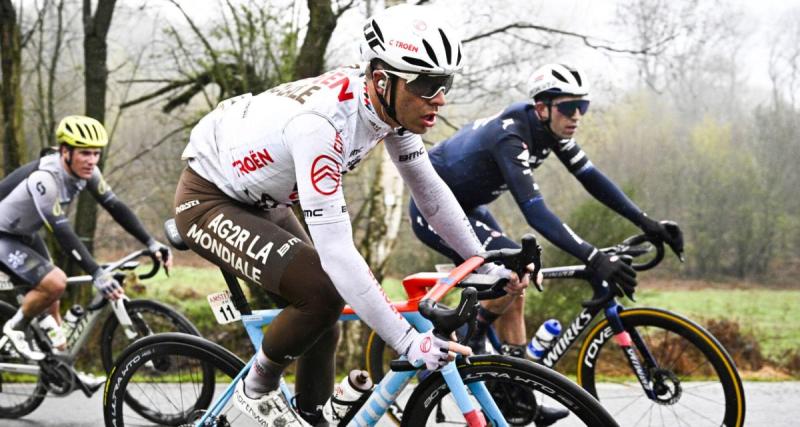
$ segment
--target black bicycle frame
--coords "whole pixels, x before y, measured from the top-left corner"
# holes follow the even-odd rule
[[[561,333],[553,346],[546,350],[539,363],[552,369],[583,332],[602,311],[608,320],[612,332],[601,335],[602,341],[590,343],[590,348],[586,358],[578,363],[587,364],[591,367],[600,345],[614,336],[647,396],[652,400],[656,398],[655,394],[652,388],[650,374],[656,366],[656,362],[641,336],[634,328],[627,331],[622,322],[620,314],[625,308],[612,297],[605,306],[598,306],[583,308],[577,316]],[[545,279],[577,279],[584,280],[589,284],[593,279],[591,273],[583,266],[571,266],[567,267],[545,268],[541,271]],[[610,286],[605,286],[600,290],[596,286],[594,298],[606,296],[612,291]],[[645,358],[646,369],[642,364],[634,349],[632,343],[641,353]]]

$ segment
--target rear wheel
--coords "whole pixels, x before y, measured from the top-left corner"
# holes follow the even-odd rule
[[[187,318],[167,305],[151,300],[130,300],[125,302],[126,310],[131,320],[133,329],[136,333],[136,337],[128,338],[117,317],[112,314],[105,323],[101,335],[101,357],[104,370],[108,373],[116,357],[133,342],[144,337],[163,332],[180,332],[200,336],[199,331]]]
[[[587,334],[579,353],[578,382],[593,395],[623,424],[717,426],[741,427],[744,423],[745,403],[742,384],[734,363],[722,345],[706,330],[684,317],[662,310],[650,308],[625,309],[620,314],[623,324],[633,337],[637,355],[652,383],[657,398],[648,399],[636,376],[632,371],[626,357],[617,345],[611,344],[613,333],[606,318],[598,324]],[[646,363],[645,351],[652,355],[656,366]],[[636,343],[635,334],[642,338],[640,343]]]
[[[6,342],[0,349],[0,363],[9,368],[0,370],[0,418],[19,418],[32,412],[41,404],[45,397],[47,392],[39,374],[27,374],[11,372],[12,367],[25,368],[39,367],[37,363],[29,361],[18,354],[10,342]],[[7,303],[0,301],[0,329],[16,313],[17,309]],[[4,340],[0,333],[0,340]]]

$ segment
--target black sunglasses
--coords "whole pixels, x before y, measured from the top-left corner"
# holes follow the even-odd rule
[[[572,117],[576,111],[580,111],[581,115],[585,115],[588,110],[590,102],[589,100],[580,99],[578,100],[564,101],[557,104],[553,104],[561,114],[567,117]]]
[[[406,82],[406,86],[411,93],[426,99],[433,99],[441,90],[446,95],[452,86],[454,79],[454,75],[435,75],[408,73],[386,70],[382,70],[388,73],[404,79]]]

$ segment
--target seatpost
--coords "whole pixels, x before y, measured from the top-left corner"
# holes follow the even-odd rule
[[[236,276],[224,270],[220,269],[226,283],[231,293],[231,299],[235,307],[241,314],[246,315],[252,314],[252,311],[241,288]]]

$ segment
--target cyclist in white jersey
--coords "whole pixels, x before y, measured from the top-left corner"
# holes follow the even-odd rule
[[[391,305],[352,241],[352,230],[342,187],[342,175],[355,167],[381,139],[420,208],[445,241],[465,258],[483,251],[458,202],[432,168],[420,136],[435,124],[439,108],[445,104],[445,95],[462,63],[460,39],[425,7],[403,5],[390,8],[369,19],[364,28],[362,46],[363,65],[337,69],[316,77],[282,85],[255,96],[248,94],[224,101],[196,125],[183,156],[188,162],[177,189],[175,201],[177,230],[191,248],[226,271],[258,284],[286,306],[267,331],[253,368],[237,387],[234,400],[240,409],[264,426],[279,419],[293,426],[319,422],[319,406],[330,396],[333,384],[333,356],[339,332],[336,322],[345,301],[394,349],[432,370],[442,366],[456,354],[471,354],[467,347],[416,331]],[[278,389],[279,376],[293,359],[298,359],[296,385],[298,417]],[[288,207],[299,202],[311,237],[307,235]],[[510,289],[517,290],[525,284],[504,268],[491,265],[489,271],[514,278]]]

